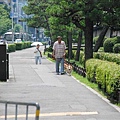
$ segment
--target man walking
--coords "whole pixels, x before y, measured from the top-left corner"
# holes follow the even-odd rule
[[[56,72],[58,76],[59,74],[59,66],[61,62],[61,70],[60,71],[61,75],[64,74],[64,62],[65,56],[66,50],[65,52],[66,46],[64,41],[62,41],[62,37],[60,36],[58,36],[57,39],[58,40],[54,43],[53,48],[53,56],[56,60]]]

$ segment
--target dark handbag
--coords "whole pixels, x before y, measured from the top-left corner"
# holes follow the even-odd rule
[[[38,49],[37,50],[39,51],[41,58],[42,56],[42,54],[40,50]]]

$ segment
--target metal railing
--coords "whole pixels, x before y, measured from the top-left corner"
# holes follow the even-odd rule
[[[3,104],[3,105],[5,108],[4,109],[5,111],[3,117],[4,115],[4,120],[7,120],[8,112],[8,105],[14,105],[15,107],[14,117],[15,119],[16,120],[18,119],[18,114],[19,116],[18,111],[18,106],[25,106],[26,108],[26,112],[25,116],[26,120],[30,120],[28,119],[29,117],[29,106],[31,106],[36,107],[35,116],[35,120],[39,120],[40,111],[40,107],[39,103],[30,103],[20,102],[6,101],[0,101],[0,104]],[[0,109],[1,109],[1,105],[0,105]]]

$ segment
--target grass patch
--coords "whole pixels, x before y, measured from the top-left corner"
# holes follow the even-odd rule
[[[83,83],[89,87],[93,89],[103,96],[103,97],[107,98],[103,92],[99,89],[97,84],[95,83],[90,82],[88,79],[83,77],[79,75],[75,72],[73,70],[72,75],[73,76],[82,83]]]
[[[95,83],[90,82],[88,79],[83,77],[79,75],[75,72],[73,70],[72,75],[73,76],[82,83],[89,87],[93,89],[105,98],[107,99],[107,97],[102,90],[99,89],[97,84]],[[115,105],[119,107],[120,107],[120,103],[116,104]]]
[[[50,53],[52,52],[48,52],[46,51],[44,55],[44,57],[45,55],[47,59],[53,62],[54,62],[56,61],[52,58],[48,57],[48,53],[52,54]]]
[[[91,88],[97,92],[105,98],[107,98],[107,97],[104,92],[100,89],[99,89],[97,84],[95,83],[90,82],[87,78],[85,78],[82,76],[81,76],[75,72],[73,70],[72,75],[73,76],[82,83]],[[75,64],[79,66],[79,67],[83,67],[80,63],[74,60],[70,60],[71,64],[73,62],[77,63]],[[55,60],[53,60],[53,59],[48,57],[48,55],[47,57],[48,53],[47,51],[45,55],[47,58],[48,59],[53,62],[55,62]],[[120,103],[116,104],[115,105],[119,107],[120,107]],[[66,60],[68,60],[67,58]]]

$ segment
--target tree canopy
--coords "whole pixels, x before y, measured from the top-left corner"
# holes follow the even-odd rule
[[[1,4],[0,5],[0,35],[1,35],[8,31],[11,27],[12,23],[9,16],[9,12],[10,11],[6,10],[6,6]]]
[[[26,14],[30,15],[30,18],[26,21],[28,21],[28,25],[36,27],[43,27],[48,30],[51,34],[51,36],[55,34],[58,32],[58,31],[64,33],[62,34],[66,34],[65,30],[66,31],[76,29],[75,26],[81,30],[84,31],[85,41],[85,60],[86,60],[93,57],[93,27],[96,26],[103,26],[113,27],[120,26],[120,4],[119,0],[29,0],[28,2],[28,6],[26,6],[23,8]]]

